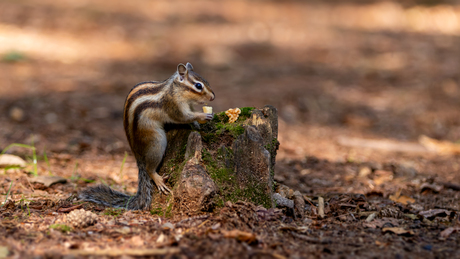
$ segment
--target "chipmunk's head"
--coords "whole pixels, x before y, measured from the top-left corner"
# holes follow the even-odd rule
[[[184,94],[188,100],[193,100],[197,103],[203,104],[209,101],[213,101],[215,99],[215,95],[210,86],[208,82],[198,74],[193,71],[193,66],[189,63],[185,64],[187,65],[179,64],[177,68],[177,75],[176,80],[179,85],[185,88],[186,92],[185,90]]]

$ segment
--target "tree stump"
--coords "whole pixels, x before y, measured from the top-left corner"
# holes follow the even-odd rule
[[[272,199],[274,184],[273,179],[276,154],[279,144],[277,137],[278,132],[277,109],[271,106],[266,106],[261,109],[247,107],[241,109],[241,113],[237,121],[233,123],[228,123],[228,116],[223,112],[216,114],[211,121],[200,125],[200,129],[195,129],[190,125],[166,125],[168,146],[162,163],[159,168],[159,174],[169,176],[168,184],[172,186],[172,196],[155,195],[153,205],[153,211],[166,215],[173,212],[190,215],[205,211],[210,211],[216,206],[223,206],[226,201],[235,202],[239,200],[249,201],[267,208],[275,207]]]

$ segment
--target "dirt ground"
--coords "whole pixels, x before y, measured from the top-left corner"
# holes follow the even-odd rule
[[[31,181],[34,168],[31,150],[14,146],[6,152],[26,158],[29,164],[25,169],[0,171],[0,258],[160,257],[175,258],[460,258],[460,152],[426,147],[419,142],[421,135],[458,145],[460,137],[460,2],[427,0],[387,1],[245,1],[241,0],[193,1],[98,0],[94,1],[0,0],[0,150],[13,143],[34,144],[38,157],[37,174],[62,176],[68,181],[47,186]],[[75,194],[84,187],[104,182],[116,189],[134,193],[137,187],[137,169],[123,131],[122,112],[125,97],[133,85],[143,81],[167,79],[175,70],[177,63],[191,62],[197,71],[209,81],[216,95],[214,112],[236,107],[274,105],[279,111],[279,148],[275,176],[277,184],[305,195],[306,215],[301,219],[288,208],[267,209],[245,202],[227,202],[223,208],[192,218],[166,214],[165,210],[139,212],[112,209],[76,200]],[[70,211],[83,208],[97,215],[97,224],[73,229],[67,219]],[[324,215],[319,211],[321,198],[324,202]]]

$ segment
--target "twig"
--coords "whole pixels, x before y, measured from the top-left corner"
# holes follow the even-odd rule
[[[160,256],[170,254],[176,254],[180,252],[180,248],[174,247],[169,248],[147,249],[108,249],[92,251],[84,250],[75,250],[70,253],[76,255],[89,256],[93,255],[96,256],[112,256],[110,257],[126,255],[133,256]]]
[[[69,212],[79,208],[83,206],[83,204],[78,204],[80,205],[71,206],[73,207],[64,208],[60,208],[56,211],[61,212]]]
[[[446,188],[448,188],[456,191],[460,191],[460,185],[446,182],[442,183],[441,184]]]
[[[320,218],[324,218],[325,217],[324,208],[324,199],[322,197],[318,197],[318,216],[319,214]]]
[[[408,143],[402,142],[398,142],[386,140],[372,140],[357,138],[340,137],[338,140],[339,144],[344,146],[364,148],[378,149],[388,151],[400,152],[415,153],[433,153],[433,151],[429,150],[420,144]]]
[[[296,233],[293,231],[289,232],[295,237],[311,243],[320,244],[328,244],[332,243],[332,241],[328,239],[323,239],[325,240],[310,237]]]
[[[11,182],[8,192],[7,192],[5,201],[2,205],[1,207],[3,207],[6,203],[8,199],[8,197],[10,193],[10,191],[12,187],[12,185],[14,181],[11,181]]]

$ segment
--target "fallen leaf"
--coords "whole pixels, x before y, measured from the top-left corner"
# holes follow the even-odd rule
[[[223,232],[225,238],[234,238],[240,241],[248,243],[252,243],[252,242],[256,241],[256,235],[252,233],[242,231],[238,230],[234,229],[236,230],[226,231]]]
[[[133,236],[131,239],[131,243],[135,246],[142,246],[144,245],[144,241],[141,236],[137,235],[138,236]]]
[[[359,171],[358,175],[360,176],[358,177],[366,177],[370,174],[372,173],[372,169],[370,167],[364,166],[366,167],[362,167]]]
[[[70,212],[83,206],[85,204],[80,204],[78,205],[73,206],[66,208],[60,208],[56,211],[61,212]]]
[[[430,190],[435,193],[439,193],[442,190],[443,186],[434,184],[424,183],[420,186],[421,193],[423,193],[428,190]]]
[[[366,222],[371,222],[376,217],[377,213],[373,213],[371,214],[366,218]]]
[[[420,213],[418,214],[426,218],[430,218],[438,216],[445,216],[443,215],[444,213],[446,217],[447,215],[448,217],[451,213],[452,212],[444,209],[430,209],[430,210],[418,212]]]
[[[47,187],[49,187],[53,184],[58,183],[66,183],[67,181],[68,180],[64,178],[59,176],[36,176],[38,177],[29,178],[29,181],[37,183],[41,183]]]
[[[376,170],[374,174],[375,174],[374,179],[375,180],[373,180],[376,185],[380,185],[384,183],[389,182],[393,179],[393,172],[389,171],[381,170]]]
[[[427,149],[431,151],[435,151],[437,153],[446,155],[459,154],[460,154],[460,145],[447,141],[441,141],[434,139],[428,137],[422,134],[419,138],[419,143],[425,147]]]
[[[8,248],[5,246],[0,246],[0,259],[2,258],[6,258],[8,256],[9,252]]]
[[[1,155],[0,156],[0,168],[13,167],[24,167],[28,164],[22,158],[14,155],[8,154],[3,154]]]
[[[449,237],[452,233],[456,232],[460,232],[460,227],[450,227],[444,230],[440,233],[440,238],[445,239]]]
[[[174,225],[172,223],[168,222],[165,223],[160,227],[164,230],[170,230],[174,229]]]
[[[384,228],[383,227],[382,232],[391,232],[400,235],[414,235],[414,232],[410,230],[406,230],[402,228],[394,227],[390,227],[388,228]]]
[[[418,216],[414,214],[404,214],[404,216],[413,220],[419,219],[418,218]]]
[[[388,246],[388,243],[384,243],[377,240],[375,242],[376,245],[381,246]]]
[[[409,203],[415,203],[415,199],[412,198],[404,195],[400,195],[400,191],[399,191],[394,194],[395,195],[390,195],[389,198],[390,200],[407,205]]]

